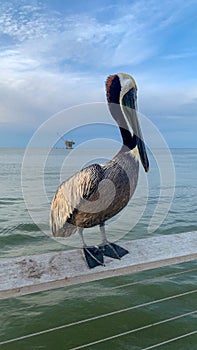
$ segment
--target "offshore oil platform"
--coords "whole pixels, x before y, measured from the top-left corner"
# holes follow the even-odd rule
[[[72,140],[73,141],[65,140],[65,141],[66,149],[73,149],[73,145],[76,143]]]
[[[72,140],[65,140],[62,136],[58,134],[58,135],[63,141],[66,147],[66,149],[73,149],[73,145],[76,143]]]

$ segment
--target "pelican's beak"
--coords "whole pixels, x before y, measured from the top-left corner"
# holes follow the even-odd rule
[[[136,143],[138,148],[141,161],[144,168],[147,173],[149,169],[149,163],[146,151],[146,149],[141,130],[138,117],[137,108],[137,91],[135,87],[131,88],[126,94],[123,95],[120,101],[120,105],[123,112],[127,119],[129,124],[132,128],[133,132],[136,137]]]

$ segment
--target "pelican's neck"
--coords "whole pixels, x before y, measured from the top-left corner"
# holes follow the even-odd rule
[[[136,146],[136,139],[135,135],[132,136],[128,128],[128,126],[121,109],[120,104],[120,99],[121,87],[119,78],[116,74],[115,76],[111,76],[108,82],[107,83],[107,97],[109,108],[110,111],[113,118],[114,118],[118,125],[122,138],[123,144],[123,148],[133,150]]]
[[[129,130],[121,127],[119,127],[123,142],[123,144],[125,147],[130,149],[131,150],[135,148],[136,146],[136,136],[134,135],[132,136]]]

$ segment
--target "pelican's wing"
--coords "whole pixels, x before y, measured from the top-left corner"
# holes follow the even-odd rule
[[[60,236],[69,235],[77,230],[73,226],[73,231],[65,233],[64,227],[66,222],[69,222],[72,216],[77,210],[84,200],[85,199],[87,200],[97,191],[99,183],[103,177],[103,170],[101,166],[97,164],[95,164],[83,169],[74,175],[69,179],[61,184],[58,188],[56,193],[52,201],[51,208],[51,214],[50,219],[52,231],[55,236]]]

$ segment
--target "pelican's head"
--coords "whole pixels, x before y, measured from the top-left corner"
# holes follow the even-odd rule
[[[137,110],[137,86],[135,81],[133,77],[128,74],[122,73],[118,73],[108,77],[106,83],[107,99],[109,104],[117,104],[120,106],[121,114],[117,113],[118,115],[113,114],[113,116],[120,126],[120,118],[123,118],[128,121],[128,122],[131,127],[136,138],[136,143],[138,148],[141,161],[146,173],[149,169],[149,163],[143,138],[139,122]],[[122,125],[127,125],[123,123]]]

